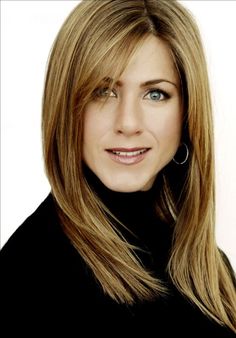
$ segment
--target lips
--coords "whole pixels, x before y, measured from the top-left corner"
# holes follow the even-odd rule
[[[123,148],[112,148],[106,149],[111,159],[117,163],[126,164],[131,165],[129,164],[134,164],[138,163],[144,159],[147,153],[150,149],[150,148],[145,147],[125,148],[121,147]]]

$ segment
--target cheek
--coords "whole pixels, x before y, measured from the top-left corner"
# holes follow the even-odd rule
[[[101,141],[102,137],[107,133],[107,131],[111,130],[111,126],[110,125],[109,120],[106,115],[101,111],[95,107],[94,108],[91,104],[91,107],[89,107],[85,110],[84,115],[83,133],[84,137],[84,143],[90,146],[93,144],[88,144],[88,143]]]
[[[174,113],[168,114],[163,114],[161,117],[160,115],[153,120],[151,125],[152,131],[153,136],[161,142],[161,141],[166,139],[169,140],[173,139],[173,141],[179,142],[180,138],[181,138],[182,122],[182,116],[181,112],[177,111],[173,114]]]

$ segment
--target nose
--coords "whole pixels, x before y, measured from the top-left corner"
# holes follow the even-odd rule
[[[134,102],[134,100],[128,98],[121,101],[120,102],[117,108],[115,123],[114,127],[115,131],[115,133],[120,134],[127,136],[137,135],[142,133],[143,129],[142,121],[142,117],[141,110],[137,102]]]

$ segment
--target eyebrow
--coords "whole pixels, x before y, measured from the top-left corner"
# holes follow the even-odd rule
[[[158,84],[162,82],[166,82],[169,83],[177,88],[177,84],[169,80],[165,79],[152,79],[154,80],[150,80],[145,82],[141,84],[141,87],[146,87],[151,85]]]
[[[141,83],[140,87],[147,87],[151,85],[160,84],[158,83],[166,82],[176,87],[177,88],[178,88],[177,84],[169,80],[165,79],[161,79],[163,78],[159,79],[154,79],[146,81],[143,83]],[[113,79],[108,77],[106,77],[105,79],[104,77],[104,82],[111,84],[113,81]],[[118,80],[116,83],[117,86],[121,86],[123,85],[121,81]]]

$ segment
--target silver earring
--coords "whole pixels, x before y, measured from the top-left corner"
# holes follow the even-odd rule
[[[176,164],[181,165],[187,162],[189,155],[189,150],[187,145],[185,145],[187,144],[183,142],[181,145],[182,146],[184,146],[186,151],[186,154],[183,160],[182,161],[178,161],[174,158],[176,157],[174,155],[173,160]]]

